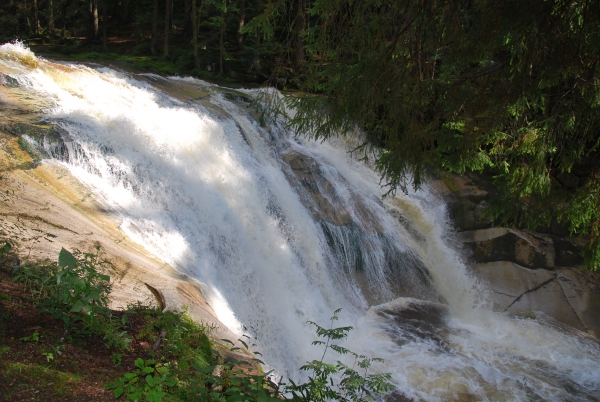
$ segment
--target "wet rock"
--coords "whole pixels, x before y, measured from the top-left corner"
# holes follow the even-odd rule
[[[555,249],[555,265],[562,267],[576,267],[582,265],[584,261],[582,253],[583,248],[582,239],[578,238],[566,238],[556,236],[558,237],[553,237],[553,241]]]
[[[467,199],[458,198],[460,199],[454,199],[448,202],[448,213],[450,218],[458,231],[466,231],[489,228],[492,222],[488,219],[483,218],[481,213],[487,204],[481,203],[477,204]]]
[[[476,276],[487,284],[495,311],[505,311],[517,298],[530,291],[556,278],[552,272],[544,270],[532,270],[508,261],[498,261],[494,262],[482,263],[473,265]]]
[[[493,311],[506,311],[517,314],[540,311],[560,322],[583,331],[587,331],[594,335],[599,333],[600,327],[600,318],[596,313],[600,307],[600,281],[591,273],[575,269],[561,269],[557,271],[550,271],[542,269],[532,270],[507,261],[500,261],[473,265],[473,269],[477,277],[489,287]]]
[[[383,230],[378,220],[363,203],[357,194],[349,194],[350,202],[339,196],[331,182],[325,177],[318,164],[312,157],[295,152],[291,152],[283,156],[283,160],[289,165],[290,171],[284,170],[288,180],[292,185],[299,184],[306,190],[300,192],[303,204],[308,207],[315,219],[339,226],[354,224],[358,225],[361,229],[371,233],[381,233]],[[352,209],[352,214],[349,209],[349,205]]]
[[[600,332],[600,274],[573,268],[583,265],[582,251],[588,239],[571,236],[567,226],[555,219],[546,227],[541,227],[535,232],[505,228],[491,228],[492,223],[481,218],[481,212],[491,200],[495,191],[490,180],[483,176],[471,174],[460,177],[453,175],[445,175],[430,186],[444,197],[447,203],[448,213],[471,259],[473,272],[488,286],[494,311],[506,311],[516,314],[525,314],[540,311],[563,323],[597,336]],[[555,178],[567,188],[578,188],[579,177],[561,172]]]
[[[414,402],[415,400],[406,396],[405,394],[398,390],[395,390],[389,394],[385,397],[385,402]]]
[[[525,293],[506,309],[514,314],[540,311],[560,322],[583,331],[587,330],[575,312],[571,307],[565,296],[562,288],[555,278],[539,287]]]
[[[316,161],[308,156],[297,153],[289,153],[283,157],[284,161],[288,164],[294,176],[304,188],[309,197],[304,197],[303,203],[308,206],[315,219],[328,222],[337,226],[348,225],[351,221],[350,213],[337,202],[337,198],[332,184],[325,178],[324,178]],[[288,180],[293,178],[288,176]]]
[[[557,280],[569,304],[589,333],[595,336],[600,335],[600,314],[596,313],[600,310],[600,274],[578,269],[562,269],[557,274]]]
[[[490,229],[477,230],[462,233],[461,236],[466,248],[471,251],[473,260],[477,263],[484,263],[498,261],[508,261],[531,268],[550,268],[554,267],[555,252],[553,243],[551,238],[538,234],[529,233],[513,229],[501,228],[492,228]]]
[[[447,347],[445,339],[447,330],[445,323],[448,313],[446,305],[408,298],[400,298],[377,308],[376,313],[390,322],[394,322],[397,327],[390,327],[388,334],[396,343],[402,345],[415,340],[429,340],[438,345],[444,351]]]

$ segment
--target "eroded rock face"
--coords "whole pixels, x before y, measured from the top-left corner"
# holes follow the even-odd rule
[[[600,336],[600,275],[586,271],[571,269],[561,269],[557,274],[557,282],[561,287],[570,306],[587,329],[594,332],[596,336]]]
[[[500,261],[473,265],[474,269],[482,280],[487,283],[491,297],[494,311],[507,311],[514,314],[526,313],[533,311],[540,311],[564,323],[583,331],[595,331],[599,329],[590,321],[587,326],[576,313],[570,304],[557,273],[542,269],[532,270],[507,261]],[[579,306],[585,310],[589,307],[583,303]]]
[[[481,212],[488,204],[491,190],[486,186],[479,188],[474,177],[460,177],[448,175],[433,185],[447,199],[449,216],[453,221],[470,260],[473,273],[490,288],[492,307],[495,311],[505,311],[516,314],[540,311],[563,323],[596,336],[600,335],[600,274],[579,268],[583,261],[581,253],[587,239],[568,237],[569,233],[556,221],[542,233],[508,228],[492,228],[491,223],[482,217]]]

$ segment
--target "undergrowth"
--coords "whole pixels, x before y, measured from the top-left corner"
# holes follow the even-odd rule
[[[324,347],[322,358],[308,363],[299,369],[308,373],[308,381],[297,384],[292,381],[275,383],[271,377],[272,372],[264,373],[261,368],[260,352],[249,353],[247,340],[238,339],[239,347],[227,340],[217,344],[209,338],[214,327],[196,323],[183,313],[168,311],[137,303],[129,306],[123,311],[114,311],[108,308],[111,264],[100,257],[99,248],[93,253],[69,252],[62,248],[57,263],[27,264],[12,267],[14,281],[22,283],[29,293],[36,309],[61,321],[67,338],[101,337],[107,349],[113,350],[112,360],[115,365],[122,365],[123,353],[130,350],[132,342],[146,345],[145,352],[135,359],[133,369],[106,383],[105,388],[110,389],[116,399],[131,401],[273,401],[287,400],[298,401],[369,401],[392,390],[389,374],[370,374],[371,362],[382,360],[359,355],[334,343],[347,337],[351,327],[333,327],[340,311],[334,312],[329,330],[313,322],[319,340],[312,343]],[[323,359],[331,352],[354,357],[354,364],[349,366],[342,362],[328,363]],[[49,363],[60,355],[62,346],[58,343],[42,353]],[[6,261],[12,245],[5,241],[0,250],[0,261]],[[35,332],[20,341],[34,344],[39,341],[39,334]],[[27,366],[26,370],[36,370],[36,376],[44,376],[44,367]],[[9,369],[23,371],[24,366],[10,363]],[[66,376],[57,371],[51,373],[55,379]]]

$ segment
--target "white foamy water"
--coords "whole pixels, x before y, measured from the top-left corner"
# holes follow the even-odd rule
[[[305,322],[311,320],[326,325],[335,308],[343,308],[339,324],[355,326],[346,346],[358,352],[387,359],[373,369],[391,373],[394,382],[405,396],[425,400],[597,400],[600,387],[600,349],[588,336],[544,318],[516,319],[487,310],[485,289],[467,274],[463,260],[448,244],[445,206],[425,189],[409,196],[401,194],[383,199],[376,172],[349,157],[345,140],[320,144],[295,137],[279,122],[266,130],[257,123],[238,94],[198,80],[130,75],[104,67],[94,69],[79,65],[60,65],[39,59],[20,45],[8,44],[0,47],[0,82],[6,92],[14,88],[51,103],[41,116],[61,132],[62,140],[30,138],[32,144],[40,144],[51,157],[68,167],[75,176],[90,187],[121,222],[122,231],[172,266],[205,284],[206,298],[224,324],[241,334],[241,324],[250,328],[267,363],[283,375],[299,378],[298,367],[311,358],[320,358],[322,351],[310,345],[315,333]],[[256,96],[255,91],[242,91],[247,96]]]

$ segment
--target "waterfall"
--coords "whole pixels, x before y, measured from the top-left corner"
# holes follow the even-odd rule
[[[345,346],[359,353],[387,359],[373,369],[390,373],[397,388],[406,397],[434,401],[457,400],[600,400],[600,347],[588,336],[543,317],[521,318],[490,312],[485,288],[469,275],[461,255],[448,239],[452,235],[443,203],[427,188],[408,195],[400,194],[383,198],[376,171],[347,153],[355,139],[347,138],[320,143],[297,137],[279,120],[265,128],[259,124],[247,102],[259,95],[258,90],[229,90],[197,79],[126,73],[105,67],[47,62],[18,43],[0,46],[0,88],[39,105],[40,119],[54,127],[55,137],[23,136],[49,158],[45,163],[61,163],[96,194],[127,235],[173,267],[203,284],[204,296],[225,325],[238,334],[251,333],[267,364],[280,374],[298,380],[300,365],[323,352],[311,345],[315,335],[307,320],[325,325],[336,308],[343,308],[339,324],[355,326]]]

